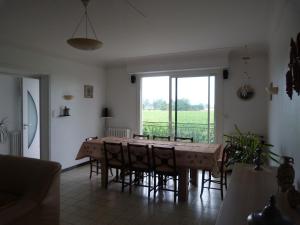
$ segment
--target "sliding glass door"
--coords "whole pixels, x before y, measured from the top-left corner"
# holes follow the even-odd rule
[[[158,77],[145,77],[141,79],[141,92],[142,102],[141,106],[142,110],[141,117],[141,130],[143,134],[148,134],[152,136],[155,135],[164,136],[168,136],[170,131],[169,126],[169,76],[160,76]]]
[[[166,76],[162,77],[150,77],[142,78],[141,94],[142,104],[142,112],[141,127],[142,133],[152,135],[179,137],[193,137],[195,142],[207,143],[211,143],[215,142],[215,115],[214,111],[215,105],[215,76],[209,76],[181,77],[177,76]]]

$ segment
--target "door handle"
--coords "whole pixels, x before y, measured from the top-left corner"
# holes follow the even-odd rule
[[[26,127],[32,126],[32,124],[23,124],[23,128],[26,129]]]

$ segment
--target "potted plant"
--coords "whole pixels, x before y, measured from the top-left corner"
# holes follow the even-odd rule
[[[279,161],[280,156],[268,149],[274,145],[269,144],[264,141],[262,136],[249,132],[243,134],[235,124],[236,133],[231,135],[224,135],[226,143],[230,144],[233,150],[230,154],[228,164],[241,163],[253,164],[256,156],[256,149],[262,149],[261,158],[261,163],[266,163],[269,159],[277,163],[281,163]]]

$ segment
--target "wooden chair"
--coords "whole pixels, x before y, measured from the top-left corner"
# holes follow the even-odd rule
[[[153,135],[153,140],[163,140],[170,141],[171,139],[171,137],[169,136],[159,136]]]
[[[156,192],[159,190],[163,190],[170,191],[174,192],[174,202],[176,202],[176,197],[178,196],[178,192],[177,183],[178,173],[176,165],[175,148],[173,147],[168,147],[152,146],[153,172],[154,170],[154,200],[156,196]],[[163,185],[163,177],[172,177],[173,179],[174,187],[173,189],[169,189]],[[157,181],[157,177],[158,179],[158,184]]]
[[[150,157],[150,153],[148,145],[134,144],[127,143],[128,157],[129,164],[128,165],[130,178],[129,185],[129,192],[131,193],[132,188],[132,184],[135,183],[135,185],[144,187],[148,187],[148,199],[150,199],[150,193],[153,189],[153,187],[151,187],[151,177],[152,169]],[[139,182],[144,180],[144,175],[145,173],[147,178],[148,176],[148,184],[144,186],[143,182]],[[135,180],[133,182],[132,178],[133,172],[135,176]]]
[[[176,137],[175,136],[174,141],[183,142],[189,142],[193,143],[194,142],[193,137]]]
[[[181,137],[175,136],[174,139],[175,142],[186,142],[184,143],[188,142],[193,143],[194,139],[193,141],[193,137]],[[192,171],[190,168],[190,183],[192,179]],[[198,170],[194,170],[197,175],[198,175]]]
[[[133,134],[133,138],[136,139],[145,139],[149,140],[150,139],[150,135],[143,135],[137,134]]]
[[[103,141],[104,151],[105,156],[106,176],[105,187],[107,190],[108,184],[108,170],[109,168],[113,168],[122,172],[120,172],[122,187],[122,192],[124,192],[124,188],[129,184],[125,184],[125,176],[127,168],[127,166],[125,162],[124,153],[122,143],[113,143]],[[118,182],[119,182],[119,179],[115,179],[117,180],[112,180]]]
[[[90,180],[92,176],[92,173],[95,173],[97,175],[99,174],[100,166],[100,161],[91,157],[89,157],[90,171]],[[85,141],[89,141],[94,140],[99,138],[96,136],[94,137],[89,137],[85,139]],[[113,176],[113,173],[111,168],[109,169],[112,176]],[[95,171],[94,169],[95,167]]]
[[[89,157],[90,171],[90,180],[92,176],[92,173],[95,173],[97,176],[99,173],[99,169],[100,161],[91,157]],[[94,140],[99,138],[96,136],[94,137],[89,137],[85,139],[85,141],[89,141]],[[95,167],[95,171],[94,169]]]
[[[207,180],[207,178],[205,178],[206,170],[202,170],[202,179],[201,192],[200,197],[202,197],[203,192],[204,188],[218,190],[220,190],[221,194],[221,198],[223,201],[223,193],[224,185],[227,190],[227,171],[226,169],[228,160],[232,146],[228,144],[227,144],[223,150],[222,155],[221,162],[220,160],[218,164],[220,174],[220,178],[218,179],[212,179],[212,173],[211,171],[207,171],[209,172],[209,176]],[[211,187],[211,183],[217,184],[221,186],[219,188],[213,187]],[[208,182],[208,186],[204,186],[204,184]]]

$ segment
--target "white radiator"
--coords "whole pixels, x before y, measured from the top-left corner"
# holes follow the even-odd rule
[[[126,128],[119,128],[109,127],[111,128],[107,128],[106,132],[106,136],[122,137],[130,138],[130,129]]]
[[[10,132],[9,137],[10,135],[9,141],[10,139],[10,154],[16,156],[21,156],[21,132],[19,131],[12,131],[14,132]]]

